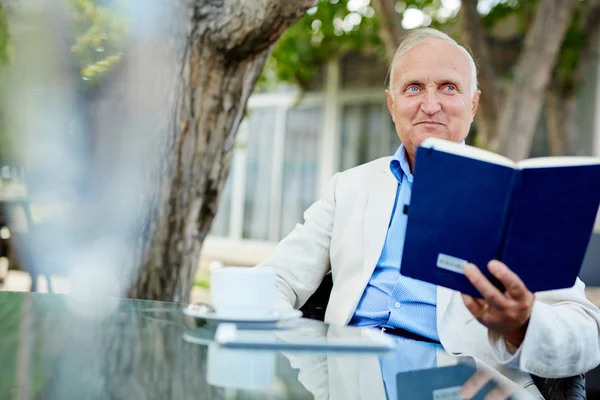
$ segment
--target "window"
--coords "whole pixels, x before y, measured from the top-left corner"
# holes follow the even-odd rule
[[[273,182],[272,178],[274,146],[276,135],[281,134],[275,130],[276,109],[270,108],[263,108],[250,111],[248,119],[248,135],[246,151],[246,156],[243,231],[242,237],[268,241],[269,236],[271,193]]]
[[[303,212],[317,198],[317,174],[320,149],[320,137],[322,125],[322,109],[320,105],[309,104],[291,108],[262,106],[252,110],[240,128],[236,142],[236,147],[229,176],[222,193],[217,214],[211,228],[211,235],[266,241],[277,241],[289,233],[302,218]],[[240,223],[236,225],[236,209],[241,208],[239,215]]]
[[[220,196],[217,212],[211,226],[211,234],[218,236],[227,236],[229,232],[229,228],[231,212],[232,188],[232,173],[234,160],[232,158],[232,166],[230,166],[229,174],[226,181]]]
[[[400,144],[391,119],[385,104],[376,103],[374,104],[353,104],[344,106],[342,112],[340,170],[344,170],[381,157],[393,155]]]
[[[230,174],[221,197],[218,212],[210,234],[232,238],[276,242],[292,231],[296,224],[303,222],[303,212],[320,197],[320,193],[334,173],[394,153],[399,144],[387,107],[383,88],[366,90],[359,80],[365,78],[364,72],[377,65],[370,59],[362,64],[363,74],[353,74],[351,69],[345,68],[341,77],[338,61],[333,61],[322,70],[327,79],[311,88],[299,100],[298,93],[287,92],[254,93],[248,104],[249,114],[240,127]],[[370,75],[368,86],[377,79],[383,79],[384,73],[379,71]],[[342,76],[345,87],[340,90]]]
[[[283,172],[281,192],[280,226],[278,234],[279,239],[291,232],[295,225],[302,220],[303,212],[317,199],[317,173],[319,152],[320,134],[322,125],[321,116],[321,109],[316,107],[290,108],[287,118],[285,148],[283,162]]]

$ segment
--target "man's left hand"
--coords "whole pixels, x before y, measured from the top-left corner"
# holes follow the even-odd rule
[[[491,283],[475,265],[471,264],[464,265],[464,273],[469,280],[481,294],[484,299],[477,299],[463,293],[462,297],[465,305],[477,320],[490,330],[499,334],[509,343],[517,348],[523,343],[535,299],[535,295],[528,290],[520,278],[501,262],[494,260],[488,264],[489,272],[505,286],[505,292],[503,293]]]

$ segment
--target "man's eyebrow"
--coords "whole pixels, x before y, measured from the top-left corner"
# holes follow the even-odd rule
[[[411,80],[401,81],[400,83],[402,88],[405,88],[412,85],[422,85],[423,83],[423,82],[417,79],[409,79]]]
[[[422,85],[424,84],[422,80],[416,79],[408,79],[405,81],[400,81],[400,87],[405,88],[412,85]],[[445,79],[438,81],[441,82],[437,85],[446,85],[451,84],[459,88],[463,86],[460,82],[459,80],[451,79]]]
[[[457,87],[461,87],[462,86],[460,82],[456,80],[450,79],[446,79],[441,81],[440,85],[446,85],[451,84]]]

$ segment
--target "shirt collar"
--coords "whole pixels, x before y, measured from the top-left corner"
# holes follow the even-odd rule
[[[413,179],[413,176],[410,170],[410,164],[409,164],[404,145],[401,144],[392,158],[390,162],[390,170],[399,183],[402,183],[403,175],[407,177],[408,181],[412,183]]]
[[[406,153],[405,148],[403,144],[401,144],[392,158],[390,162],[390,170],[399,183],[402,183],[403,176],[407,176],[408,182],[413,183],[413,175],[410,170],[410,165]],[[464,139],[460,144],[465,145]]]

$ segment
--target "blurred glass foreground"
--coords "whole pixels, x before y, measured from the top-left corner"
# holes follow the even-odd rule
[[[151,191],[156,189],[169,123],[176,86],[177,64],[185,38],[176,2],[165,0],[126,1],[118,0],[20,0],[7,5],[14,58],[9,66],[1,67],[2,113],[0,133],[16,168],[5,172],[3,196],[8,219],[13,221],[12,238],[18,249],[20,266],[32,274],[57,274],[71,277],[71,292],[77,296],[123,295],[136,275],[140,233],[144,226]],[[26,182],[27,194],[21,187]]]

